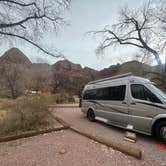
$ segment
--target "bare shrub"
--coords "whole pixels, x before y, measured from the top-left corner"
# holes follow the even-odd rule
[[[50,123],[46,120],[49,116],[48,104],[49,104],[48,100],[46,99],[44,95],[29,95],[31,96],[22,97],[17,99],[17,100],[10,102],[4,107],[2,106],[1,108],[5,109],[6,114],[5,115],[0,121],[1,133],[5,133],[21,131],[29,130],[38,128],[38,126],[44,125],[44,126],[49,124]]]
[[[51,96],[53,97],[51,97],[53,101],[57,104],[73,103],[75,102],[74,98],[72,98],[74,97],[67,94],[62,94],[58,93],[53,95]]]
[[[44,123],[46,123],[46,118],[48,115],[49,114],[47,101],[43,95],[31,95],[31,96],[19,98],[15,103],[13,106],[13,111],[17,113],[19,113],[21,121],[20,128],[23,129],[30,129],[36,126],[40,125]]]
[[[23,68],[25,68],[21,65],[13,63],[8,63],[4,64],[1,64],[0,69],[0,76],[1,74],[0,81],[0,95],[3,97],[9,97],[13,99],[14,99],[23,94],[24,90],[24,85]]]
[[[50,126],[52,122],[50,118],[50,114],[49,110],[48,105],[53,104],[72,103],[75,101],[73,97],[66,94],[53,94],[55,95],[44,93],[46,94],[31,94],[26,96],[20,97],[14,100],[5,99],[1,99],[0,102],[0,135],[4,135],[9,134],[14,132],[15,133],[22,131],[31,130],[35,130],[42,126],[44,127],[46,126]]]

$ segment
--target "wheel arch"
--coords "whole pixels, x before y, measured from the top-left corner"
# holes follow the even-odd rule
[[[88,106],[87,113],[90,109],[91,110],[95,112],[95,109],[91,106],[89,108]]]
[[[166,115],[162,116],[160,116],[154,119],[152,122],[151,134],[154,135],[155,133],[155,128],[156,124],[160,123],[162,121],[166,121]]]

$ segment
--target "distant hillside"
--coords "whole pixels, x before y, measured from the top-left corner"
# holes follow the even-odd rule
[[[3,53],[5,54],[0,57],[0,63],[3,62],[11,63],[10,62],[18,64],[22,64],[26,66],[30,66],[30,71],[31,75],[35,74],[39,77],[40,77],[40,73],[47,75],[49,74],[53,79],[52,81],[48,80],[49,81],[41,79],[44,83],[47,82],[47,87],[43,88],[46,89],[52,90],[56,92],[63,92],[73,94],[78,94],[85,84],[86,84],[90,81],[102,78],[104,78],[112,76],[129,72],[132,72],[134,75],[146,77],[160,84],[160,80],[158,76],[160,72],[158,67],[157,66],[153,67],[145,64],[143,64],[137,61],[132,61],[121,64],[113,65],[107,68],[103,69],[99,71],[89,68],[88,67],[82,68],[80,64],[76,64],[71,62],[67,60],[63,60],[59,61],[52,65],[46,64],[32,64],[30,60],[18,49],[17,48],[13,48]],[[49,72],[51,71],[52,73]]]

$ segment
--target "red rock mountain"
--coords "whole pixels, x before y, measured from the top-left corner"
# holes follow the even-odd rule
[[[137,76],[142,76],[148,78],[157,83],[161,85],[160,79],[158,74],[155,73],[160,73],[160,72],[156,67],[154,73],[154,67],[141,63],[137,61],[132,61],[121,64],[113,65],[109,67],[99,71],[92,69],[87,67],[83,68],[78,64],[75,64],[67,60],[63,60],[65,61],[60,61],[56,63],[53,65],[54,73],[56,73],[56,74],[59,84],[58,90],[61,91],[65,90],[66,91],[70,93],[71,92],[74,94],[78,94],[78,93],[83,86],[90,81],[99,79],[113,76],[130,72]]]
[[[43,68],[47,69],[46,71],[50,69],[53,73],[54,80],[52,84],[50,86],[52,87],[47,87],[47,89],[54,89],[55,92],[66,92],[72,94],[79,94],[80,90],[82,89],[84,85],[90,81],[98,79],[112,76],[129,72],[133,72],[133,74],[140,76],[146,76],[150,78],[155,77],[152,73],[154,71],[154,67],[148,66],[150,65],[143,64],[137,61],[132,61],[121,64],[113,65],[100,71],[95,70],[87,67],[83,68],[82,68],[80,64],[76,64],[66,60],[59,61],[52,65],[50,65],[32,64],[28,58],[18,49],[16,48],[12,48],[4,53],[0,58],[0,62],[10,62],[20,64],[22,64],[26,66],[31,66],[31,69],[35,67],[35,70],[40,70],[41,68],[44,70]],[[155,66],[155,73],[159,72]]]
[[[98,71],[92,69],[87,67],[86,68],[82,68],[80,64],[75,64],[67,60],[62,60],[64,61],[59,61],[57,62],[53,65],[52,66],[54,73],[55,76],[59,84],[59,87],[57,84],[56,90],[60,91],[64,91],[75,94],[78,94],[81,88],[87,83],[92,80],[93,80],[97,78]]]
[[[32,64],[30,60],[25,56],[23,52],[22,52],[17,48],[12,48],[10,49],[3,54],[0,58],[0,63],[13,63],[20,64],[24,65],[29,66]]]

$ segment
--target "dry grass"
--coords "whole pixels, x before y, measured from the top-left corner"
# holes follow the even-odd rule
[[[75,103],[75,100],[73,96],[70,96],[66,94],[59,94],[61,93],[54,94],[50,94],[44,93],[46,94],[41,94],[47,98],[47,102],[52,103],[58,104],[62,104]]]
[[[0,99],[0,135],[5,135],[10,133],[30,130],[39,128],[40,126],[44,126],[53,125],[53,121],[51,121],[49,109],[48,111],[48,105],[54,104],[69,103],[74,102],[74,99],[75,98],[60,94],[53,94],[55,95],[49,94],[32,94],[30,95],[20,97],[15,100],[7,99]]]
[[[31,129],[31,127],[33,127],[46,123],[46,117],[48,117],[49,113],[48,108],[48,104],[49,104],[47,100],[44,96],[40,95],[33,95],[31,96],[24,97],[17,99],[17,101],[13,104],[12,111],[14,112],[20,116],[20,118],[19,116],[21,122],[18,127],[18,128],[23,129]]]
[[[15,100],[0,100],[0,133],[1,135],[6,133],[15,132],[22,130],[22,131],[29,130],[36,128],[39,126],[44,125],[44,126],[49,125],[49,121],[48,120],[50,115],[49,113],[48,106],[51,102],[43,95],[29,95],[31,96],[27,96],[21,97]]]

